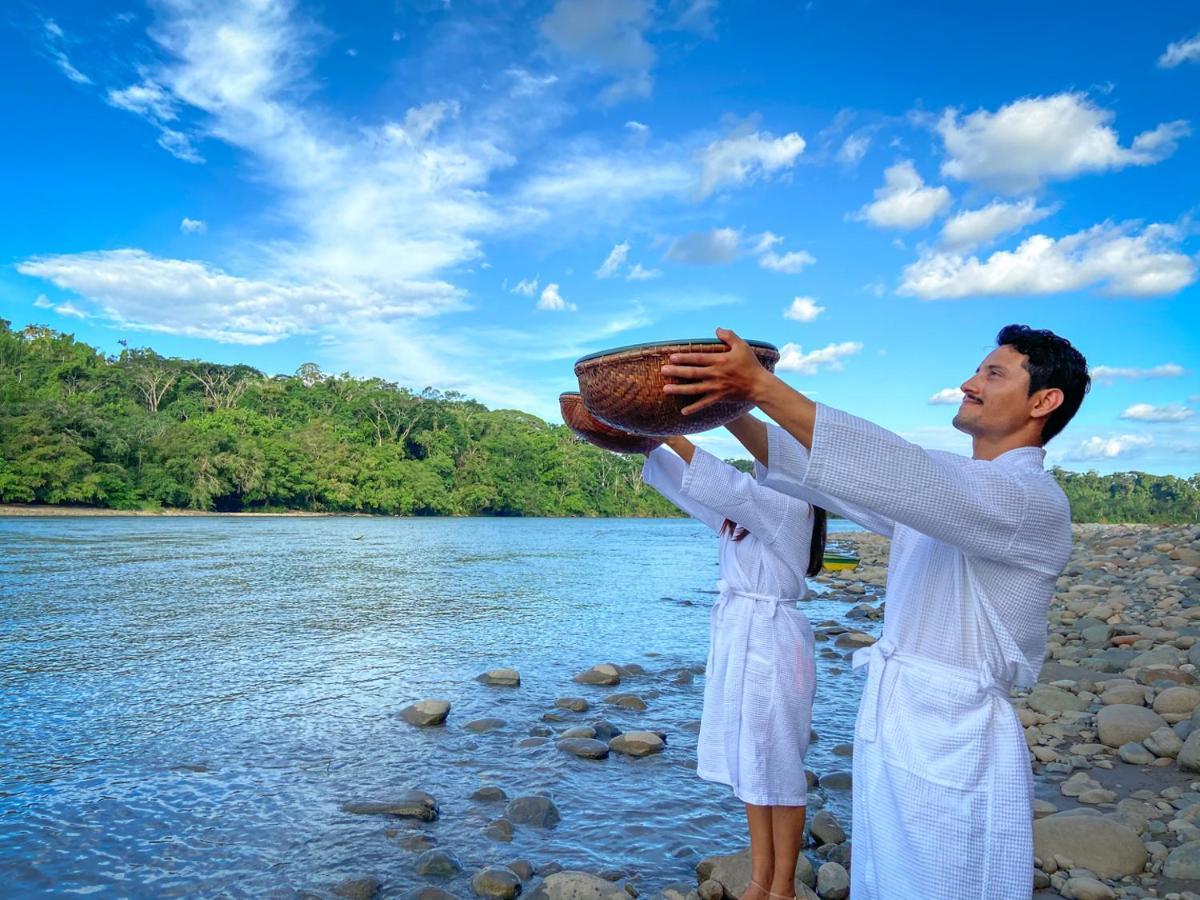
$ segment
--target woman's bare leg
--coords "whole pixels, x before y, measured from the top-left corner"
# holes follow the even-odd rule
[[[746,812],[751,842],[751,876],[752,882],[741,896],[741,900],[765,900],[773,877],[774,863],[774,839],[772,831],[772,816],[771,807],[746,804]]]
[[[772,895],[790,898],[795,896],[794,882],[798,857],[803,847],[805,830],[806,806],[774,806],[769,808],[772,826],[772,840],[774,864],[769,890]]]

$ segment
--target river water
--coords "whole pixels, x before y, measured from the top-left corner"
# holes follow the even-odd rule
[[[690,520],[283,518],[28,518],[0,519],[0,873],[3,896],[285,896],[361,875],[377,875],[393,897],[425,881],[414,873],[414,836],[457,854],[463,875],[436,883],[458,896],[469,896],[468,875],[483,865],[521,859],[573,868],[622,870],[646,893],[693,877],[697,859],[745,845],[744,812],[725,787],[702,782],[693,771],[704,678],[676,684],[680,667],[703,666],[717,565],[715,537]],[[550,724],[556,730],[604,717],[622,728],[663,730],[669,738],[663,755],[582,761],[553,746],[516,747],[563,696],[586,696],[593,709]],[[861,682],[838,656],[818,657],[819,682],[808,766],[819,774],[850,767],[831,747],[850,739]],[[482,785],[498,785],[511,797],[538,792],[552,797],[563,818],[552,830],[518,825],[511,843],[496,843],[481,832],[503,807],[468,799]],[[413,787],[437,797],[442,818],[427,825],[345,814],[344,802],[395,798]],[[571,676],[599,662],[638,663],[648,671],[614,689],[576,685]],[[449,699],[453,708],[445,728],[416,729],[396,717],[398,710],[419,698]],[[805,606],[811,620],[842,619],[850,604],[823,592]],[[496,666],[517,668],[523,683],[515,690],[483,686],[474,677]],[[643,713],[603,705],[611,691],[635,691],[650,705]],[[813,794],[846,824],[849,794]],[[477,735],[462,726],[484,716],[504,719],[504,727]]]

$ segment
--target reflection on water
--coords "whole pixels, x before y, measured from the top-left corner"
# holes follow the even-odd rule
[[[0,760],[0,864],[8,896],[97,892],[113,896],[240,895],[323,887],[346,877],[375,873],[391,895],[419,883],[406,842],[418,831],[460,856],[467,873],[442,885],[466,896],[466,877],[478,866],[521,858],[573,868],[617,868],[638,876],[642,891],[693,878],[699,856],[731,850],[745,839],[741,808],[726,790],[694,776],[695,722],[700,713],[704,679],[676,679],[680,668],[704,664],[717,544],[706,528],[685,520],[389,519],[329,518],[0,519]],[[584,761],[543,746],[516,748],[561,696],[588,696],[593,711],[566,715],[572,725],[603,716],[623,727],[667,731],[669,749],[657,758]],[[860,684],[852,675],[831,676],[823,659],[809,766],[819,772],[848,767],[829,748],[849,739]],[[551,831],[518,825],[512,843],[494,843],[480,832],[502,810],[468,800],[481,784],[497,784],[509,794],[549,793],[563,818]],[[420,826],[342,813],[346,800],[393,798],[412,786],[428,790],[441,802],[441,820]],[[572,684],[573,674],[603,661],[643,664],[649,674],[622,683],[650,704],[640,713],[602,705],[609,689]],[[454,704],[447,727],[418,731],[394,717],[404,705],[429,696]],[[473,677],[499,665],[521,670],[520,689],[486,688]],[[846,602],[817,598],[806,609],[813,622],[844,615]],[[478,735],[461,726],[484,715],[502,718],[505,727]],[[849,797],[830,795],[828,805],[847,821]]]

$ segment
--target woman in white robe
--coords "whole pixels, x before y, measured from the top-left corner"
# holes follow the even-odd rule
[[[815,685],[814,637],[811,626],[798,604],[808,594],[804,576],[819,571],[824,551],[824,512],[799,499],[762,486],[767,471],[759,465],[753,478],[696,447],[684,437],[666,439],[673,453],[661,446],[648,454],[642,475],[647,484],[720,535],[720,596],[711,613],[711,636],[698,753],[698,775],[707,780],[728,785],[746,806],[752,850],[752,880],[744,900],[794,897],[795,865],[803,843],[807,790],[804,759],[808,744]]]

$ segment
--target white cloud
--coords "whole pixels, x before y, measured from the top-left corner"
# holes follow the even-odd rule
[[[412,283],[394,294],[349,287],[335,282],[295,283],[266,278],[242,278],[199,262],[158,258],[140,250],[125,249],[32,258],[16,265],[20,274],[46,279],[58,287],[85,296],[109,318],[126,326],[155,332],[213,339],[220,342],[259,345],[345,322],[430,315],[463,306],[462,294],[446,282]]]
[[[605,154],[598,150],[587,149],[550,163],[544,170],[526,181],[519,190],[518,199],[526,203],[551,207],[558,211],[573,208],[585,208],[590,216],[616,209],[623,210],[640,202],[673,196],[684,197],[694,183],[694,175],[681,161],[660,156],[648,157],[644,154]]]
[[[1182,404],[1173,404],[1165,406],[1156,406],[1146,403],[1137,403],[1128,407],[1120,414],[1120,418],[1128,420],[1152,422],[1179,422],[1189,419],[1195,414],[1193,410]]]
[[[1093,380],[1099,382],[1111,382],[1119,378],[1123,378],[1137,380],[1151,378],[1179,377],[1186,373],[1182,366],[1172,363],[1167,363],[1145,369],[1099,365],[1091,368],[1090,373]]]
[[[570,61],[589,69],[616,74],[617,80],[600,95],[605,102],[614,103],[627,97],[644,97],[650,94],[652,87],[651,69],[655,61],[655,52],[643,34],[652,23],[651,5],[645,0],[609,0],[600,4],[589,0],[559,0],[541,23],[540,32]]]
[[[863,207],[857,216],[877,227],[909,230],[924,226],[948,207],[951,201],[949,190],[944,187],[928,187],[915,169],[911,161],[904,161],[884,170],[885,184],[874,191],[875,201]]]
[[[1178,250],[1179,231],[1171,226],[1152,224],[1135,233],[1130,225],[1115,226],[1107,223],[1057,239],[1039,234],[1027,238],[1014,251],[999,251],[984,260],[955,253],[931,252],[905,268],[898,293],[929,299],[955,299],[974,296],[1039,295],[1076,291],[1097,286],[1105,293],[1140,297],[1173,294],[1197,280],[1196,262]]]
[[[89,314],[68,301],[54,307],[54,311],[62,315],[82,319],[89,318]]]
[[[782,254],[770,252],[763,254],[759,260],[760,266],[773,271],[790,274],[797,274],[807,266],[816,262],[816,258],[806,251],[793,251]]]
[[[513,82],[510,92],[510,96],[522,98],[539,96],[559,81],[558,77],[553,74],[538,76],[518,66],[513,66],[505,71]]]
[[[625,123],[624,127],[635,135],[642,136],[649,132],[649,126],[635,120],[630,120]]]
[[[1095,105],[1084,93],[1064,93],[1050,96],[1026,98],[1010,103],[993,113],[982,109],[961,118],[957,110],[947,108],[936,127],[942,138],[948,159],[942,166],[942,174],[958,180],[983,182],[1010,192],[1033,190],[1048,180],[1062,180],[1089,173],[1156,164],[1174,153],[1177,141],[1191,132],[1185,120],[1164,123],[1135,137],[1129,147],[1123,147],[1110,124],[1116,114]]]
[[[1083,441],[1067,455],[1067,458],[1080,461],[1115,458],[1147,447],[1153,444],[1153,440],[1150,436],[1132,435],[1119,435],[1110,437],[1093,436]]]
[[[535,277],[531,279],[522,279],[511,289],[511,293],[532,297],[537,292],[539,284],[539,278]]]
[[[204,234],[207,230],[207,224],[202,220],[192,219],[185,216],[180,223],[180,232],[187,234]]]
[[[729,228],[721,228],[708,231],[690,233],[674,240],[668,250],[666,257],[672,261],[690,264],[723,264],[731,262],[740,256],[741,231]]]
[[[662,272],[657,269],[646,269],[639,263],[635,263],[629,270],[626,276],[626,280],[635,281],[651,280],[661,276]]]
[[[553,311],[576,310],[575,304],[567,302],[560,294],[558,284],[551,283],[546,285],[537,304],[537,309]]]
[[[783,242],[783,238],[767,230],[760,235],[752,252],[756,255],[767,253],[775,246]]]
[[[988,243],[1001,236],[1011,234],[1054,213],[1058,207],[1037,207],[1036,202],[1032,197],[1017,202],[1009,203],[997,200],[984,207],[959,213],[946,222],[941,233],[941,241],[952,249],[967,250],[975,246]]]
[[[843,370],[843,360],[847,357],[858,354],[864,346],[857,342],[843,342],[805,353],[800,345],[788,342],[781,350],[781,357],[776,366],[776,371],[793,372],[809,375],[817,374],[821,370],[839,371]]]
[[[712,17],[718,5],[718,0],[672,0],[671,5],[672,11],[676,13],[675,24],[677,28],[693,32],[704,37],[712,37],[715,33],[715,28]]]
[[[64,49],[60,45],[66,43],[67,39],[63,29],[52,19],[48,19],[43,22],[45,35],[43,45],[47,53],[67,78],[78,84],[91,84],[92,80],[73,65]]]
[[[866,292],[878,298],[883,297],[886,292],[886,287],[881,280],[865,284],[862,289]]]
[[[777,139],[769,133],[755,132],[713,141],[699,153],[701,169],[697,192],[699,198],[705,198],[722,185],[739,185],[793,166],[807,144],[795,131]]]
[[[785,318],[806,323],[815,321],[826,308],[818,305],[813,297],[796,296],[784,313]]]
[[[46,309],[54,307],[54,302],[49,299],[45,294],[39,294],[34,301],[35,308]]]
[[[1200,32],[1192,37],[1184,40],[1170,43],[1158,60],[1158,67],[1173,68],[1185,62],[1200,62]]]
[[[838,162],[847,165],[855,165],[862,160],[868,150],[871,140],[870,136],[862,133],[851,135],[844,140],[836,155]]]
[[[941,389],[930,397],[927,402],[931,405],[959,405],[964,395],[962,391],[958,388],[948,388]]]
[[[631,246],[627,240],[614,246],[601,266],[595,273],[596,277],[603,279],[609,278],[616,274],[625,263]]]

